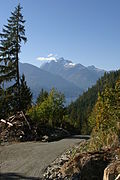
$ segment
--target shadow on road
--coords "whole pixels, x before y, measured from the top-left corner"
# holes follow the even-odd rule
[[[90,137],[89,135],[73,135],[66,138],[67,139],[83,139],[87,140],[91,138]]]
[[[41,178],[35,177],[27,177],[17,173],[0,173],[0,180],[43,180]]]

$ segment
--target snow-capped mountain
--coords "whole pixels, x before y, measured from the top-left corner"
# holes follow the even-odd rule
[[[59,68],[62,67],[62,69],[73,68],[77,66],[79,69],[82,69],[86,67],[80,64],[76,64],[74,63],[70,60],[66,60],[62,57],[60,58],[55,60],[49,61],[48,61],[41,63],[40,69],[41,68],[42,69],[45,67],[43,66],[48,67],[49,67],[53,66],[57,68],[58,68],[59,65]]]
[[[43,70],[50,72],[50,73],[58,75],[71,82],[78,86],[79,88],[86,89],[94,84],[95,84],[98,79],[99,78],[103,75],[105,71],[97,68],[94,66],[93,65],[91,66],[86,67],[81,64],[80,63],[76,64],[69,60],[65,60],[64,58],[59,58],[54,61],[50,61],[43,64],[40,68]]]
[[[24,74],[28,85],[30,88],[33,94],[34,101],[35,101],[42,88],[45,90],[50,91],[53,87],[64,94],[66,98],[66,102],[68,103],[77,98],[83,91],[83,89],[81,89],[74,84],[75,83],[70,82],[62,77],[58,75],[55,75],[49,72],[47,72],[33,65],[26,63],[20,63],[19,65],[20,69],[20,73],[21,75]]]

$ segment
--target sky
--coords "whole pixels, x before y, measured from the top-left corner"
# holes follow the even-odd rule
[[[39,67],[42,59],[44,61],[45,59],[49,60],[58,58],[63,57],[66,59],[71,60],[75,63],[80,63],[85,66],[95,65],[96,67],[107,70],[115,70],[120,68],[120,0],[0,0],[0,32],[2,32],[3,25],[7,25],[7,20],[11,15],[11,11],[13,12],[16,6],[20,3],[23,8],[22,13],[26,22],[25,24],[26,36],[28,40],[26,44],[22,44],[20,56],[20,61],[29,63],[35,65]]]

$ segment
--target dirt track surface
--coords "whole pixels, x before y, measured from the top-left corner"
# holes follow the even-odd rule
[[[65,139],[58,141],[49,143],[33,142],[18,143],[9,145],[1,146],[0,147],[0,180],[4,180],[27,179],[41,179],[44,171],[47,166],[53,161],[62,153],[67,149],[79,142],[82,140],[78,137]]]

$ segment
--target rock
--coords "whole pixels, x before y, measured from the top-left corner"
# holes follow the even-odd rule
[[[44,174],[44,176],[43,174],[45,180],[48,179],[48,180],[50,179],[57,180],[61,180],[63,179],[62,174],[60,170],[63,165],[67,162],[68,162],[72,153],[72,149],[74,148],[70,149],[65,152],[52,163],[51,163],[50,167],[49,165]],[[63,178],[68,180],[68,177],[65,177]]]
[[[111,163],[105,168],[104,173],[103,180],[115,180],[116,178],[116,180],[120,179],[120,161],[118,160],[116,161],[115,161]]]
[[[42,142],[48,142],[49,138],[47,135],[44,135],[42,138]]]

